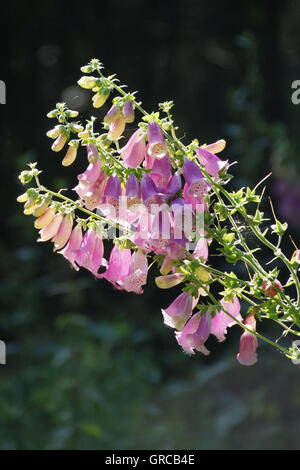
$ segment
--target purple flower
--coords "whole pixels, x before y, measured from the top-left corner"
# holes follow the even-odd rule
[[[201,352],[205,355],[207,355],[210,353],[204,345],[209,336],[211,329],[211,316],[209,312],[204,313],[201,317],[200,311],[191,317],[186,324],[181,332],[175,332],[176,338],[180,346],[189,354],[194,354],[195,349]]]
[[[161,310],[164,318],[164,323],[169,326],[178,330],[182,330],[186,322],[190,317],[192,313],[193,305],[193,299],[190,293],[187,292],[183,292],[172,302],[168,308]]]
[[[148,127],[148,132],[149,152],[150,156],[152,156],[159,159],[164,157],[167,152],[167,146],[166,146],[164,137],[161,129],[157,123],[152,119],[149,124]]]
[[[128,275],[120,283],[127,292],[133,292],[137,294],[143,294],[142,286],[146,284],[147,280],[148,264],[147,257],[141,250],[137,250],[132,256]]]
[[[194,198],[198,201],[202,201],[205,196],[209,192],[210,186],[206,181],[202,173],[198,167],[194,162],[190,160],[186,157],[184,157],[183,172],[188,187],[186,195]]]
[[[204,167],[208,174],[209,174],[214,177],[217,177],[220,171],[229,166],[228,161],[223,161],[215,155],[207,150],[208,149],[201,148],[197,148],[197,156],[199,161]]]
[[[171,177],[171,164],[169,155],[167,152],[162,159],[154,159],[152,170],[149,174],[149,175],[154,182],[156,186],[160,192],[164,192],[165,189]]]
[[[122,289],[121,285],[130,271],[131,257],[131,253],[130,249],[126,249],[120,250],[118,246],[115,244],[110,254],[108,266],[106,270],[103,274],[98,275],[99,278],[104,278],[111,283],[118,289]]]
[[[145,140],[141,129],[139,129],[133,133],[128,142],[124,147],[120,149],[120,154],[124,161],[125,166],[129,168],[137,168],[143,161],[145,156],[146,146]]]

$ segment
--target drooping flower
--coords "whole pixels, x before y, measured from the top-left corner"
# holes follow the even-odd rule
[[[178,330],[182,330],[186,322],[190,317],[192,313],[193,303],[193,298],[189,292],[183,292],[172,302],[168,308],[161,310],[164,318],[164,323],[169,326]]]
[[[193,253],[193,257],[196,258],[202,258],[205,262],[208,258],[208,245],[207,240],[205,237],[201,237],[197,242],[196,246]]]
[[[71,142],[70,144],[69,142],[69,147],[64,158],[63,157],[62,164],[64,166],[70,166],[75,160],[77,156],[77,154],[78,144],[75,144]]]
[[[162,276],[156,277],[155,280],[157,286],[162,289],[167,289],[175,286],[184,281],[185,275],[181,273],[173,273],[175,274],[170,274]]]
[[[120,108],[118,105],[114,104],[113,104],[107,113],[104,118],[104,123],[109,124],[110,124],[117,120],[121,115]]]
[[[75,261],[77,265],[83,267],[88,270],[91,271],[94,276],[98,276],[98,271],[100,267],[103,263],[103,243],[102,239],[95,231],[93,227],[90,227],[84,236],[81,243],[79,248],[75,252]]]
[[[118,289],[122,289],[121,286],[124,280],[128,275],[130,271],[131,257],[131,253],[130,249],[124,249],[122,250],[115,244],[110,254],[108,266],[105,272],[101,274],[98,274],[98,278],[104,278],[111,283]]]
[[[203,353],[204,355],[208,355],[210,353],[204,345],[209,336],[211,329],[211,316],[209,312],[204,313],[201,317],[200,311],[191,317],[186,324],[181,332],[177,332],[175,333],[177,341],[182,348],[189,354],[194,354],[195,349]]]
[[[141,129],[134,132],[127,143],[124,147],[120,149],[120,153],[126,167],[131,168],[136,168],[143,162],[145,155],[146,145],[144,137]]]
[[[114,218],[118,217],[119,213],[119,206],[120,198],[122,194],[121,183],[119,178],[116,174],[108,178],[104,191],[103,196],[103,200],[104,204],[101,205],[101,210],[105,216],[110,216],[108,217]]]
[[[149,211],[151,211],[151,206],[154,205],[160,205],[163,201],[164,203],[165,198],[163,194],[159,193],[153,181],[149,176],[148,174],[144,174],[142,178],[141,185],[142,200]]]
[[[257,361],[257,355],[256,351],[258,346],[258,342],[257,337],[253,334],[245,330],[240,339],[240,345],[239,352],[237,355],[237,359],[242,365],[249,366],[254,365]],[[253,331],[256,331],[256,320],[252,314],[245,319],[244,323],[247,328]]]
[[[36,229],[41,229],[49,224],[53,219],[55,215],[55,209],[53,206],[49,206],[44,213],[35,220],[34,225]]]
[[[44,226],[39,232],[40,238],[37,240],[38,242],[47,241],[54,237],[57,233],[59,229],[61,223],[63,219],[63,214],[59,212],[58,211],[48,225]]]
[[[143,294],[142,286],[146,284],[147,280],[148,264],[147,257],[141,250],[137,250],[132,256],[128,275],[124,279],[124,280],[118,283],[128,292],[133,292],[137,294]]]
[[[149,174],[150,177],[154,182],[159,192],[164,192],[168,184],[171,177],[171,163],[170,158],[168,152],[163,158],[159,159],[154,159],[152,170]]]
[[[225,336],[227,332],[227,328],[233,326],[237,322],[227,314],[223,310],[215,312],[217,313],[212,319],[212,324],[211,333],[216,336],[219,342],[226,340]],[[240,314],[240,303],[236,295],[233,300],[234,301],[225,302],[223,298],[221,301],[221,306],[239,321],[242,322],[243,320]]]
[[[120,117],[111,123],[109,129],[108,135],[108,139],[113,141],[116,140],[123,134],[125,127],[126,124],[124,119],[121,115]]]
[[[167,152],[167,148],[163,134],[161,129],[157,123],[152,119],[149,124],[148,127],[148,132],[149,154],[154,157],[159,159],[164,157]]]
[[[67,244],[63,250],[57,253],[61,254],[69,261],[76,271],[80,270],[79,269],[75,262],[76,254],[77,250],[80,248],[83,236],[82,235],[82,229],[80,224],[77,224],[73,230]]]
[[[209,174],[213,177],[217,177],[218,176],[220,171],[229,166],[228,161],[224,161],[219,158],[213,153],[212,153],[206,149],[202,148],[197,148],[197,157],[199,161],[204,167],[208,174]]]
[[[122,115],[126,123],[132,123],[134,120],[134,110],[132,102],[130,99],[127,99],[123,107],[122,114]]]
[[[183,172],[186,182],[188,186],[187,191],[187,196],[193,197],[198,201],[202,201],[203,199],[210,190],[210,186],[205,179],[201,171],[195,163],[184,156]]]
[[[56,251],[64,247],[68,241],[70,237],[72,230],[73,222],[73,218],[71,214],[66,214],[68,215],[65,215],[61,223],[58,231],[51,241],[54,243],[54,247],[53,251]]]

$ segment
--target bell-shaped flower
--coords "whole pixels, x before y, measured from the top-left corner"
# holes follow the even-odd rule
[[[164,319],[164,323],[169,326],[178,330],[182,330],[185,324],[190,317],[192,313],[193,305],[193,298],[189,292],[183,292],[172,302],[168,308],[162,310],[163,317]]]
[[[119,283],[125,290],[129,292],[133,292],[137,294],[143,294],[142,286],[146,284],[147,280],[148,265],[147,256],[140,250],[138,250],[132,254],[129,272],[124,279],[124,280]]]
[[[159,192],[155,185],[153,181],[148,174],[144,174],[142,178],[141,185],[142,200],[149,211],[151,211],[152,207],[150,206],[155,205],[160,205],[166,199],[164,195],[160,193]]]
[[[40,237],[37,241],[39,242],[44,241],[42,242],[47,241],[54,237],[57,233],[59,229],[61,223],[63,219],[63,214],[59,212],[58,211],[48,225],[44,226],[39,232]]]
[[[211,333],[216,336],[219,342],[223,342],[226,338],[225,336],[227,332],[227,328],[231,327],[238,323],[224,311],[220,310],[221,311],[216,311],[216,315],[212,319],[212,326]],[[223,308],[239,321],[242,322],[243,320],[240,313],[240,303],[237,297],[235,296],[232,301],[225,302],[224,298],[220,301]]]
[[[78,179],[79,183],[86,185],[89,185],[93,183],[99,178],[101,170],[101,162],[98,158],[97,160],[89,164],[87,168],[84,173],[78,175]]]
[[[181,332],[177,332],[175,333],[177,341],[182,348],[189,354],[194,354],[195,349],[201,352],[205,355],[207,355],[210,353],[204,345],[210,334],[211,328],[211,316],[209,312],[207,312],[202,315],[199,311],[191,317],[186,324]]]
[[[51,241],[54,243],[54,247],[53,251],[56,251],[64,247],[68,241],[70,237],[72,230],[73,222],[73,218],[71,214],[66,214],[68,215],[65,215],[61,223],[58,231]]]
[[[139,182],[136,177],[132,174],[131,173],[126,183],[126,191],[127,203],[129,210],[131,205],[137,205],[141,203],[140,192],[140,186]]]
[[[103,200],[104,204],[101,205],[101,210],[104,215],[114,219],[118,217],[119,213],[119,208],[120,198],[122,195],[121,183],[119,178],[116,174],[108,178],[104,191],[103,196]]]
[[[143,132],[139,129],[133,133],[128,142],[124,147],[120,149],[120,153],[126,167],[131,168],[136,168],[143,162],[145,155],[146,145]]]
[[[149,124],[148,127],[148,132],[149,154],[154,157],[159,159],[164,157],[167,152],[167,148],[163,134],[161,129],[157,123],[152,119]]]
[[[130,271],[131,259],[131,253],[130,249],[126,249],[120,250],[118,246],[114,245],[113,249],[111,251],[108,266],[105,272],[97,276],[100,278],[104,278],[111,283],[118,289],[122,289],[122,284],[125,279],[128,275]]]
[[[242,365],[249,366],[254,365],[257,361],[257,355],[256,351],[258,346],[258,341],[256,336],[250,332],[245,330],[240,339],[240,343],[239,352],[237,355],[237,359]],[[244,323],[246,327],[252,331],[256,331],[256,320],[252,314],[245,319]]]
[[[159,159],[154,159],[152,170],[149,174],[150,177],[154,182],[159,192],[164,192],[168,184],[171,177],[171,163],[170,158],[168,152],[163,158]]]
[[[99,160],[99,154],[96,145],[91,143],[88,143],[87,146],[87,158],[90,163],[94,163],[95,161]]]
[[[104,118],[104,123],[109,124],[110,124],[117,120],[121,115],[120,108],[118,105],[114,104],[113,104],[110,109],[107,113]]]
[[[76,271],[80,270],[79,269],[75,262],[76,254],[77,250],[80,248],[83,236],[82,235],[82,229],[80,224],[77,224],[73,230],[67,244],[63,250],[57,253],[61,254],[69,261]]]
[[[229,166],[228,161],[224,161],[219,158],[213,153],[212,153],[206,149],[202,148],[197,148],[197,157],[199,161],[207,172],[209,174],[213,177],[218,177],[220,171]]]
[[[89,184],[84,180],[79,182],[79,183],[73,190],[77,192],[78,195],[87,209],[92,210],[99,208],[103,198],[104,191],[107,181],[107,177],[104,171],[101,170],[98,177],[95,182]]]
[[[93,227],[90,227],[84,236],[81,243],[79,248],[75,252],[75,261],[77,265],[83,267],[88,270],[91,271],[94,276],[98,276],[98,271],[100,267],[103,263],[103,251],[104,251],[102,238],[96,233]]]
[[[187,196],[193,197],[198,201],[202,201],[204,197],[208,194],[211,186],[207,182],[204,177],[202,173],[196,164],[196,163],[190,160],[186,157],[184,157],[183,172],[188,187],[186,192]]]

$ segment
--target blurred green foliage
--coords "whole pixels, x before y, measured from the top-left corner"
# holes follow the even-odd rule
[[[13,1],[3,7],[6,46],[2,60],[1,78],[7,83],[7,105],[1,107],[1,170],[2,232],[0,245],[1,297],[0,338],[7,343],[7,365],[0,365],[0,449],[209,449],[299,448],[300,387],[299,369],[288,362],[280,353],[265,346],[259,347],[259,364],[245,369],[234,360],[238,349],[239,329],[233,329],[224,345],[209,339],[210,357],[187,357],[179,350],[171,330],[162,325],[160,308],[168,305],[179,290],[158,291],[153,284],[154,272],[142,297],[116,291],[104,281],[98,282],[87,272],[75,273],[59,255],[52,253],[50,244],[37,245],[31,217],[25,217],[15,199],[22,190],[16,176],[28,161],[38,161],[41,168],[50,169],[40,177],[50,186],[71,188],[78,173],[87,165],[84,155],[69,171],[60,167],[60,157],[52,154],[45,133],[50,124],[45,116],[57,100],[69,100],[68,104],[86,116],[92,110],[74,85],[79,77],[79,67],[94,56],[101,58],[111,74],[116,72],[132,90],[138,89],[146,107],[152,110],[160,100],[175,99],[175,118],[182,127],[182,134],[208,142],[224,137],[229,141],[225,156],[239,163],[234,169],[237,185],[257,183],[267,172],[275,169],[277,177],[287,172],[297,183],[299,137],[298,124],[299,108],[290,104],[291,81],[300,78],[299,53],[300,32],[297,26],[300,14],[298,2],[258,1],[234,3],[189,0],[185,2],[129,1],[102,2],[78,7],[53,0],[46,3],[17,4]],[[265,334],[279,336],[279,330],[260,325]],[[299,240],[299,232],[292,230],[293,239]],[[220,270],[227,267],[216,258]],[[294,247],[286,245],[289,253]]]

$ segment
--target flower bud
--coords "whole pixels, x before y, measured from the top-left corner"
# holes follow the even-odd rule
[[[282,286],[279,280],[275,280],[273,284],[270,283],[265,281],[261,286],[263,290],[267,292],[267,293],[270,297],[274,297],[277,293],[278,290],[282,290]]]
[[[55,210],[53,206],[52,206],[47,209],[46,210],[44,214],[39,217],[35,220],[34,225],[36,229],[40,229],[47,225],[51,222],[55,215]]]
[[[47,241],[54,237],[57,233],[60,227],[60,225],[63,219],[63,215],[61,213],[57,212],[54,217],[49,224],[43,227],[39,232],[40,238],[36,241],[40,242],[41,240],[42,242]]]
[[[38,205],[37,201],[35,198],[29,197],[29,198],[25,204],[24,207],[24,211],[22,212],[26,215],[32,215],[35,209]]]
[[[182,282],[183,282],[185,275],[180,273],[177,273],[173,274],[156,277],[155,280],[157,286],[162,289],[167,289],[177,285]]]
[[[90,65],[85,65],[87,66],[82,66],[80,70],[84,73],[91,73],[93,71],[93,67]]]
[[[75,160],[77,155],[78,143],[69,143],[69,149],[68,149],[66,154],[62,161],[62,165],[64,166],[68,166],[72,164]]]
[[[84,130],[78,134],[78,137],[82,139],[86,139],[89,138],[89,134],[90,135],[88,131]]]
[[[101,92],[99,92],[95,94],[92,99],[93,103],[93,107],[98,108],[99,108],[104,105],[109,96],[109,92],[107,93]]]
[[[125,103],[122,111],[122,115],[126,123],[132,123],[134,120],[134,110],[132,102],[128,99]]]
[[[197,277],[201,282],[206,283],[210,281],[211,277],[208,271],[202,266],[200,266],[195,269],[195,273]]]
[[[122,116],[118,118],[118,119],[111,123],[110,128],[108,134],[108,139],[111,140],[116,140],[121,136],[124,131],[125,127],[125,122]]]
[[[218,153],[224,150],[224,149],[226,145],[226,141],[223,139],[221,139],[217,141],[204,147],[205,149],[206,150],[214,154]]]
[[[60,134],[56,139],[52,145],[51,149],[56,152],[59,152],[64,146],[67,140],[67,138],[65,134]]]
[[[120,116],[121,115],[119,106],[118,106],[114,104],[112,106],[104,118],[104,123],[109,124],[113,123],[116,119],[117,120]]]
[[[29,196],[27,192],[24,193],[19,196],[18,195],[17,202],[22,203],[26,202],[27,200],[28,202]]]
[[[87,89],[92,89],[96,84],[97,78],[92,76],[84,76],[77,82],[82,88]]]
[[[73,219],[71,214],[67,214],[63,219],[61,223],[58,231],[54,237],[51,241],[54,243],[54,247],[53,251],[56,251],[64,247],[68,241],[70,237],[72,230],[73,223]]]
[[[84,129],[82,125],[76,124],[71,124],[72,128],[72,131],[78,133],[83,131]]]
[[[48,131],[46,135],[50,138],[55,139],[60,135],[62,131],[60,126],[55,126],[54,128]]]
[[[35,217],[39,217],[43,215],[46,211],[48,207],[48,203],[46,201],[42,201],[35,209],[33,213],[33,214]]]

